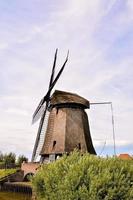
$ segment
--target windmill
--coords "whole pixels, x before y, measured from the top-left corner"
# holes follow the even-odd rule
[[[66,60],[61,68],[58,73],[54,80],[55,69],[57,56],[57,49],[56,49],[53,66],[49,84],[48,90],[46,94],[40,102],[33,115],[33,123],[37,121],[40,117],[41,118],[36,139],[33,151],[32,157],[32,161],[36,161],[35,160],[39,152],[41,156],[41,161],[50,160],[54,160],[58,156],[62,155],[64,153],[69,153],[76,148],[77,148],[83,152],[89,152],[93,154],[96,154],[92,141],[90,133],[88,118],[85,109],[89,109],[90,105],[89,101],[80,96],[76,94],[62,91],[55,90],[55,91],[51,96],[51,92],[57,81],[61,75],[68,60],[68,56],[69,52],[67,54]]]

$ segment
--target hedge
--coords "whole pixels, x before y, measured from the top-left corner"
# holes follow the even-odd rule
[[[68,156],[64,156],[58,160],[52,163],[43,165],[36,175],[32,181],[34,190],[37,196],[37,200],[133,200],[133,161],[131,160],[127,161],[116,158],[103,158],[91,155],[87,153],[82,155],[78,152],[74,152]]]

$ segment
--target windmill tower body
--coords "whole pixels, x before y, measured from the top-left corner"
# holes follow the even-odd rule
[[[75,149],[79,149],[82,152],[88,152],[92,154],[96,154],[95,150],[92,143],[89,126],[87,114],[86,115],[85,109],[89,108],[89,101],[75,94],[62,91],[58,91],[56,90],[52,96],[51,99],[49,108],[50,112],[47,129],[45,135],[44,143],[40,155],[41,153],[42,160],[48,159],[49,158],[53,156],[55,159],[58,155],[62,155],[64,153],[69,153]]]

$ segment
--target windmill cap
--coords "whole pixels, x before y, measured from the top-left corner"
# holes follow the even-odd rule
[[[55,91],[52,96],[51,99],[50,103],[51,105],[64,104],[78,104],[84,107],[85,108],[90,108],[90,104],[89,101],[82,97],[74,93],[67,92],[63,91],[55,90]]]

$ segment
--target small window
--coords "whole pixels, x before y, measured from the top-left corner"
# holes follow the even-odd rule
[[[56,143],[56,141],[53,141],[53,147],[55,147]]]
[[[78,148],[80,151],[81,147],[81,144],[79,142],[78,144]]]
[[[58,114],[59,108],[56,108],[56,114]]]

